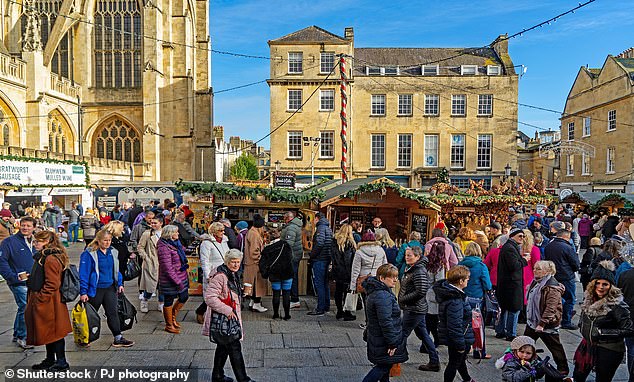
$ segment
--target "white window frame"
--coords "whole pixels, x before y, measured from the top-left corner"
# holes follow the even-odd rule
[[[425,98],[424,113],[427,116],[439,116],[440,112],[440,96],[437,94],[425,94]],[[433,107],[436,109],[436,113],[428,113],[429,109]]]
[[[370,75],[368,76],[375,75],[381,75],[382,72],[381,67],[373,66],[366,66],[366,75]]]
[[[385,168],[386,160],[386,134],[371,134],[371,139],[370,162],[370,168],[381,169]],[[376,141],[375,142],[375,138],[382,138],[382,142]],[[376,165],[375,162],[375,152],[378,156],[376,159]]]
[[[399,116],[411,116],[413,113],[413,95],[411,94],[398,94],[398,109],[397,111]],[[407,108],[408,110],[402,111]]]
[[[435,76],[439,75],[439,65],[422,65],[421,68],[421,74],[424,76]],[[431,73],[427,73],[426,70],[428,69],[433,69],[433,74]]]
[[[583,120],[583,133],[582,137],[587,137],[591,136],[591,128],[592,118],[590,117],[584,117]]]
[[[287,92],[287,111],[301,111],[301,107],[303,103],[303,93],[302,89],[288,89]],[[297,108],[294,108],[294,105],[291,105],[291,93],[295,94],[299,94],[300,98],[299,99],[299,104]],[[293,101],[296,101],[296,98],[293,98]]]
[[[320,154],[319,159],[333,159],[335,151],[335,132],[332,130],[320,131]]]
[[[424,134],[424,162],[423,166],[426,167],[436,168],[439,164],[439,134]],[[434,163],[432,164],[428,163],[428,157],[434,157]]]
[[[335,90],[333,89],[323,89],[325,90],[320,90],[320,99],[319,110],[322,111],[333,111],[335,108]],[[330,107],[324,108],[324,102],[329,102],[325,96],[325,95],[329,94],[333,95],[332,96],[328,98],[331,98],[332,106]]]
[[[493,116],[493,94],[478,94],[478,116]]]
[[[493,134],[478,134],[477,139],[477,146],[476,169],[491,169],[493,161]],[[486,143],[488,143],[488,147],[483,146]],[[488,162],[488,165],[485,165],[485,162]],[[486,155],[489,158],[485,158]]]
[[[303,132],[299,131],[289,131],[287,134],[287,159],[302,159],[303,155]],[[296,142],[291,143],[291,139],[299,137],[298,142],[300,143],[294,143]],[[297,153],[295,152],[299,151],[299,156],[292,155],[292,153]],[[292,146],[296,146],[293,149]]]
[[[616,129],[617,119],[617,114],[616,110],[610,110],[608,111],[608,115],[607,130],[608,132],[617,130]]]
[[[574,176],[574,155],[567,155],[566,158],[566,176]]]
[[[382,67],[382,75],[388,76],[399,75],[400,73],[400,68],[397,66],[391,66],[387,67]],[[388,71],[389,69],[389,73]]]
[[[398,134],[397,151],[397,168],[411,168],[412,163],[413,141],[413,134]]]
[[[288,74],[303,74],[303,52],[293,51],[295,52],[288,52]]]
[[[615,165],[616,151],[616,147],[608,147],[606,151],[606,174],[614,174],[615,172]]]
[[[327,74],[331,72],[333,67],[334,67],[336,62],[335,57],[335,52],[320,52],[320,74]],[[328,64],[327,60],[325,63],[324,58],[325,55],[332,56],[332,66],[324,68],[324,64]]]
[[[385,116],[386,114],[386,95],[384,94],[372,94],[371,97],[371,115],[374,116]],[[380,108],[382,108],[382,113],[380,109]],[[381,101],[382,98],[382,103]]]
[[[464,94],[452,94],[452,98],[451,115],[454,116],[466,116],[467,100],[467,96]],[[462,113],[456,112],[460,108],[462,108]],[[460,100],[461,98],[462,100],[462,105],[459,104]]]
[[[592,175],[591,170],[591,157],[584,152],[583,154],[582,152],[582,176],[590,176]]]
[[[461,65],[461,75],[477,75],[478,73],[478,66],[476,65]]]
[[[567,133],[568,141],[572,141],[574,140],[575,132],[575,123],[573,122],[569,122],[568,124],[568,128]]]
[[[465,168],[466,144],[466,134],[451,134],[450,155],[450,168],[455,169],[461,169]],[[461,137],[461,144],[456,144],[454,137]]]
[[[487,65],[487,75],[490,76],[496,76],[501,75],[501,66],[497,65]]]

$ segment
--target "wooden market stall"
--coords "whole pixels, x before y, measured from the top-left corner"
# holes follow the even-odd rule
[[[431,238],[431,231],[438,220],[440,207],[426,197],[411,191],[386,178],[362,178],[352,180],[329,189],[325,191],[325,196],[320,200],[319,209],[326,214],[334,230],[344,223],[356,220],[361,221],[366,229],[372,227],[372,220],[376,217],[380,217],[385,227],[394,241],[399,242],[407,240],[409,233],[413,230],[420,231],[423,242]]]
[[[620,213],[626,210],[625,214],[630,214],[634,208],[634,194],[616,193],[588,192],[574,192],[563,199],[562,199],[561,203],[566,204],[571,204],[581,206],[581,210],[587,208],[591,211],[605,210],[607,213],[618,212]]]

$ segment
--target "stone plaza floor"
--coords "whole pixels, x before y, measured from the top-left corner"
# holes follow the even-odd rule
[[[264,313],[243,312],[244,330],[243,352],[249,376],[256,381],[289,382],[361,381],[371,367],[366,356],[366,345],[362,338],[362,331],[358,325],[362,319],[362,311],[357,312],[357,321],[349,322],[337,321],[333,313],[318,317],[307,316],[306,312],[316,304],[315,297],[302,298],[301,309],[291,310],[291,321],[271,320],[271,311]],[[179,316],[182,326],[181,333],[176,335],[165,332],[162,314],[156,310],[156,300],[150,302],[150,313],[138,313],[138,321],[131,330],[124,332],[125,337],[136,342],[133,347],[125,349],[113,348],[111,336],[102,313],[101,338],[85,349],[76,347],[71,333],[66,339],[67,358],[72,370],[77,368],[120,367],[164,367],[196,370],[198,381],[210,381],[215,345],[201,334],[201,325],[196,323],[194,311],[202,300],[200,296],[192,296]],[[44,346],[24,351],[12,343],[12,329],[15,312],[15,305],[12,294],[5,285],[0,285],[0,379],[8,381],[3,372],[6,368],[28,368],[44,359]],[[418,353],[420,342],[413,333],[409,339],[410,360],[402,366],[402,375],[391,379],[395,381],[440,381],[447,359],[446,347],[439,348],[442,367],[441,372],[420,372],[416,367],[428,361],[427,355]],[[473,360],[470,356],[468,367],[475,381],[501,381],[501,372],[494,367],[495,359],[503,354],[509,343],[495,338],[493,329],[486,328],[487,350],[494,357],[490,360]],[[572,357],[581,337],[578,331],[563,330],[561,335],[572,370]],[[138,307],[137,282],[126,282],[126,296]],[[74,244],[70,251],[72,263],[77,263],[83,244]],[[614,381],[627,381],[626,365],[622,364]],[[225,369],[226,375],[233,376],[230,365],[228,361]],[[550,353],[539,341],[538,348],[544,349],[544,356]],[[270,309],[271,303],[268,297],[262,304]],[[522,334],[524,326],[520,325],[517,332]],[[592,374],[588,381],[595,380]]]

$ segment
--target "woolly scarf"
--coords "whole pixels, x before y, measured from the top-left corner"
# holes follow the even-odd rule
[[[233,272],[228,268],[226,264],[223,264],[217,267],[217,272],[220,272],[226,275],[228,279],[228,285],[229,289],[236,293],[240,297],[242,293],[242,287],[241,289],[242,281],[242,276],[241,271]]]
[[[527,321],[528,325],[533,329],[537,327],[539,323],[541,315],[540,312],[541,292],[547,282],[551,279],[552,275],[548,275],[541,278],[538,282],[533,288],[529,290],[527,298],[527,308],[526,306]]]
[[[176,248],[181,264],[180,271],[183,271],[188,269],[189,267],[184,248],[179,240],[163,239],[164,238],[160,239],[162,240],[173,247]]]

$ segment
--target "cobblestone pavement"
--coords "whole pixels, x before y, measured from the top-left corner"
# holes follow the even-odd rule
[[[271,320],[271,312],[261,314],[243,312],[245,335],[243,349],[249,376],[258,381],[284,382],[289,381],[314,382],[335,381],[360,381],[371,367],[366,357],[365,343],[362,339],[362,331],[358,326],[362,315],[359,311],[357,322],[340,322],[331,314],[316,318],[305,315],[316,303],[315,298],[303,298],[301,309],[293,310],[291,321]],[[190,298],[179,318],[182,323],[181,335],[167,334],[163,329],[162,314],[156,310],[156,301],[150,301],[150,313],[138,313],[138,323],[124,335],[137,343],[130,349],[116,349],[111,346],[112,339],[103,317],[101,338],[88,349],[80,349],[74,345],[72,334],[66,338],[67,357],[72,368],[83,367],[136,367],[143,366],[193,368],[198,370],[198,380],[209,381],[213,362],[214,344],[200,334],[201,326],[195,322],[195,308],[202,302],[200,296]],[[44,358],[44,347],[38,347],[33,350],[23,351],[12,343],[12,325],[15,313],[15,306],[12,295],[7,287],[0,285],[0,354],[0,369],[19,367],[27,368]],[[476,381],[501,381],[500,372],[494,368],[494,360],[502,354],[509,343],[495,338],[493,330],[487,327],[487,349],[494,359],[478,361],[470,358],[468,367]],[[409,341],[410,360],[402,366],[402,377],[393,377],[393,381],[436,381],[442,378],[442,373],[417,371],[417,366],[428,361],[427,356],[418,352],[419,341],[412,334]],[[570,361],[580,340],[580,333],[562,330],[562,339]],[[126,295],[138,307],[138,296],[136,282],[127,282]],[[76,263],[83,245],[75,244],[70,250],[72,262]],[[627,371],[624,363],[619,369],[615,381],[627,381]],[[439,347],[441,362],[447,361],[446,347]],[[264,306],[271,307],[270,299],[264,299]],[[228,375],[232,375],[228,362],[225,370]],[[523,324],[518,331],[523,333]],[[538,343],[538,347],[548,351]]]

